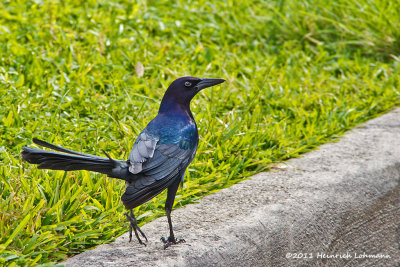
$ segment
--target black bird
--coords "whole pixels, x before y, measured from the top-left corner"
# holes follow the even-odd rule
[[[33,139],[34,143],[63,153],[54,152],[30,147],[23,147],[22,158],[33,164],[39,164],[38,169],[46,169],[70,171],[75,170],[87,170],[102,173],[114,178],[125,180],[126,184],[126,190],[121,199],[124,205],[130,212],[124,213],[130,222],[130,242],[132,238],[132,229],[140,244],[146,245],[139,236],[139,233],[147,242],[147,238],[138,225],[132,209],[148,201],[166,189],[168,190],[165,208],[169,226],[170,234],[168,238],[160,238],[164,243],[164,249],[173,244],[184,242],[183,239],[176,239],[174,235],[171,218],[171,213],[175,197],[179,184],[183,182],[185,171],[195,156],[199,140],[197,126],[190,109],[190,103],[193,97],[202,89],[222,83],[224,79],[204,79],[192,77],[182,77],[174,81],[168,88],[161,102],[158,114],[139,135],[132,148],[128,160],[114,160],[106,154],[107,158],[77,152],[54,145],[38,139]]]

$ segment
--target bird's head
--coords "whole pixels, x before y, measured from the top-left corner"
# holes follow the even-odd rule
[[[165,93],[160,107],[160,112],[163,108],[167,108],[172,105],[176,104],[185,107],[189,108],[189,104],[192,99],[197,93],[203,89],[222,83],[226,80],[222,79],[206,78],[186,77],[181,77],[172,82]]]

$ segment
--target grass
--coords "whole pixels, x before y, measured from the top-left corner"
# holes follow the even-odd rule
[[[26,1],[17,0],[0,2],[0,218],[0,264],[11,266],[19,265],[50,264],[98,244],[110,241],[128,229],[119,198],[125,188],[123,182],[97,174],[81,171],[72,172],[44,171],[22,161],[19,152],[35,137],[76,150],[99,155],[106,151],[114,158],[126,158],[137,135],[156,113],[161,98],[168,84],[177,77],[186,75],[225,78],[228,82],[224,85],[206,90],[193,100],[192,109],[198,123],[201,139],[197,156],[186,175],[183,189],[179,190],[174,208],[195,202],[203,196],[231,185],[278,162],[297,156],[337,137],[347,130],[400,104],[400,8],[399,1],[378,0],[342,1],[228,1],[136,1]],[[135,210],[142,224],[164,214],[163,207],[166,197],[164,193]],[[160,236],[168,231],[160,228]]]

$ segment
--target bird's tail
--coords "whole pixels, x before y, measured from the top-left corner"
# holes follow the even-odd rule
[[[23,147],[22,158],[28,162],[34,164],[39,164],[38,169],[46,169],[70,171],[75,170],[87,170],[107,174],[108,176],[121,179],[126,180],[129,174],[128,171],[129,164],[125,161],[111,159],[106,153],[108,158],[101,157],[88,154],[81,153],[60,147],[35,138],[32,140],[36,144],[55,150],[60,152],[55,152],[29,147]]]

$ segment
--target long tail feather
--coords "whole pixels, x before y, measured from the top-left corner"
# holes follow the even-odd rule
[[[75,170],[84,170],[93,171],[109,175],[111,177],[118,178],[126,180],[128,175],[128,165],[126,161],[114,160],[107,155],[108,158],[101,157],[88,154],[81,153],[60,147],[35,138],[33,141],[37,144],[58,151],[64,152],[65,153],[54,152],[36,148],[28,147],[23,147],[23,151],[21,152],[22,158],[30,163],[39,165],[38,169],[46,169],[70,171]]]
[[[55,145],[39,139],[35,138],[32,139],[32,140],[35,144],[61,152],[78,155],[82,156],[93,157],[99,157],[97,156],[78,152]]]

